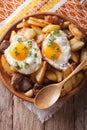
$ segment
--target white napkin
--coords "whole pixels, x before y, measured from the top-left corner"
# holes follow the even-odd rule
[[[47,109],[41,110],[37,108],[31,103],[24,101],[24,103],[28,108],[28,109],[36,115],[37,115],[39,119],[43,124],[44,122],[45,121],[52,117],[52,115],[58,111],[63,105],[65,101],[59,102],[54,105],[51,107]]]
[[[28,102],[24,101],[24,103],[26,106],[26,108],[27,106],[29,110],[38,116],[38,117],[42,123],[47,120],[51,117],[52,117],[52,115],[60,109],[64,103],[65,102],[56,103],[55,105],[48,109],[44,110],[40,110],[36,108],[35,107],[33,104]],[[0,23],[0,27],[1,27],[10,20],[13,16],[17,15],[18,12],[28,4],[28,2],[32,1],[30,0],[26,0],[26,2],[25,2],[20,6],[18,8],[15,12],[10,15],[7,19]],[[61,5],[67,1],[68,0],[59,0],[61,1],[57,3],[52,9],[48,10],[49,12],[53,12],[57,10],[55,9],[58,9]]]

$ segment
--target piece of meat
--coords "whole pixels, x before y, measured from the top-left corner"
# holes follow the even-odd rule
[[[30,89],[32,88],[32,86],[30,82],[28,77],[23,75],[24,74],[16,73],[14,74],[13,75],[11,79],[11,84],[16,91],[25,92]]]
[[[49,15],[44,17],[45,21],[49,22],[49,23],[61,25],[63,22],[64,21],[56,16],[51,16]]]
[[[30,82],[28,77],[24,77],[21,83],[21,87],[22,85],[21,89],[24,93],[25,92],[32,88],[32,86]]]
[[[7,40],[3,40],[0,45],[0,53],[4,53],[4,50],[7,49],[10,44],[11,43]]]

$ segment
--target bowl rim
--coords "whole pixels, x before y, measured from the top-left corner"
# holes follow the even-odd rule
[[[64,19],[65,20],[67,20],[73,23],[82,31],[84,35],[87,35],[77,23],[73,21],[69,18],[67,16],[67,18],[63,16],[56,13],[50,12],[44,12],[40,13],[37,13],[29,15],[27,15],[23,17],[16,21],[10,26],[8,28],[1,37],[0,39],[0,43],[3,42],[1,41],[5,39],[4,38],[9,31],[11,31],[12,27],[16,26],[16,25],[22,21],[24,19],[26,19],[30,17],[36,17],[42,15],[54,15]],[[2,74],[1,69],[0,72],[0,78],[3,83],[8,90],[15,95],[23,100],[33,103],[34,103],[34,98],[30,98],[25,95],[22,93],[20,93],[14,90],[11,85],[9,86],[7,82],[5,80],[3,75]],[[62,101],[69,98],[74,95],[83,87],[84,87],[84,86],[86,82],[86,78],[84,78],[83,82],[78,86],[75,88],[74,88],[64,96],[60,97],[58,101]],[[87,74],[86,75],[87,77]]]

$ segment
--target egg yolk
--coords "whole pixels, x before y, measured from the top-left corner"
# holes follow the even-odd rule
[[[46,45],[43,50],[43,52],[47,58],[52,59],[50,60],[54,60],[58,59],[61,53],[61,49],[59,45],[57,43],[53,43],[53,45],[52,46]]]
[[[19,60],[20,60],[20,61],[25,59],[27,57],[28,49],[23,43],[16,43],[18,44],[13,44],[15,45],[11,46],[10,50],[10,54],[14,59]]]

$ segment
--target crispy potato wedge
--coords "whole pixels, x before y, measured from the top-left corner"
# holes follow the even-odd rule
[[[65,29],[66,27],[67,29],[70,23],[70,21],[67,21],[63,23],[62,28],[64,28]]]
[[[39,47],[43,44],[40,43],[42,43],[45,37],[45,34],[39,34],[41,35],[37,35],[36,40],[37,43]]]
[[[60,25],[48,24],[50,25],[45,26],[42,30],[43,33],[49,33],[54,30],[58,29],[59,30],[61,28]]]
[[[71,52],[71,60],[76,63],[80,62],[79,61],[79,54],[76,52]]]
[[[38,34],[36,35],[41,35],[42,33],[42,29],[40,27],[31,25],[32,29]]]
[[[27,40],[31,40],[32,39],[36,36],[36,32],[31,28],[22,28],[18,33],[24,36]]]
[[[44,78],[47,66],[47,62],[45,61],[44,61],[41,67],[36,73],[36,80],[40,85],[42,83]]]
[[[54,70],[54,72],[55,72],[57,76],[57,80],[58,82],[62,81],[63,75],[61,74],[63,73],[57,70]]]
[[[30,17],[28,21],[28,24],[36,26],[43,27],[47,25],[48,23],[49,25],[49,23],[42,19],[38,19],[33,17]]]
[[[11,44],[13,40],[12,41],[13,37],[17,34],[16,33],[14,30],[11,32],[10,39]]]
[[[26,96],[31,97],[35,94],[34,93],[32,89],[31,89],[25,93]]]
[[[29,27],[29,25],[27,21],[28,20],[23,19],[22,22],[21,21],[18,25],[17,23],[17,28],[20,29],[18,28]]]
[[[73,24],[70,24],[69,27],[69,29],[73,35],[74,37],[75,35],[76,39],[81,40],[83,37],[84,39],[84,36],[82,32]]]
[[[71,50],[73,51],[77,51],[81,49],[85,44],[83,41],[80,41],[75,38],[72,38],[70,41]]]
[[[28,40],[29,40],[35,37],[36,36],[36,32],[32,29],[30,28],[26,28],[26,30],[24,34],[24,37]]]
[[[73,87],[72,80],[73,77],[71,78],[64,84],[64,88],[67,92],[71,91]],[[64,79],[73,71],[75,66],[71,64],[67,69],[63,71],[63,79]]]
[[[58,80],[57,77],[56,73],[55,73],[51,71],[46,71],[45,77],[50,80],[53,81],[57,81]]]
[[[79,73],[75,75],[72,79],[73,88],[78,86],[83,79],[84,78],[84,74],[81,72],[79,72]]]
[[[3,54],[1,57],[1,63],[4,70],[9,76],[13,76],[11,75],[13,74],[15,70],[13,71],[10,66],[6,60],[5,56]]]
[[[82,61],[87,59],[87,48],[83,48],[81,52],[80,62],[82,62]],[[87,72],[87,66],[83,68],[85,69],[83,70],[86,70]]]

